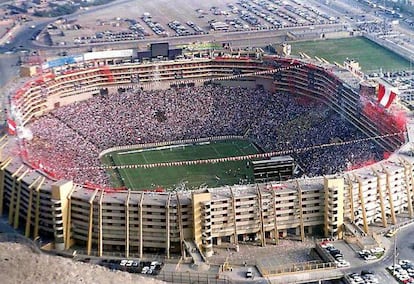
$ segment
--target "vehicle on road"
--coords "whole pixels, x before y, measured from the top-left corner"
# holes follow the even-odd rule
[[[397,232],[399,230],[394,229],[392,229],[388,231],[385,236],[389,238],[393,237]]]
[[[251,268],[249,268],[246,273],[246,278],[251,279],[255,276],[254,275],[253,272]]]
[[[374,255],[370,254],[366,254],[363,258],[365,259],[363,260],[374,260],[378,258]]]
[[[369,251],[373,254],[377,254],[384,253],[385,251],[385,249],[381,247],[377,247],[372,249]]]
[[[350,265],[351,264],[347,261],[343,260],[339,260],[334,262],[336,263],[338,268],[349,267]]]

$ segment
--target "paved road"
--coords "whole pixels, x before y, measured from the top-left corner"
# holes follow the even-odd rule
[[[344,273],[349,273],[354,272],[359,273],[363,270],[369,270],[375,272],[379,279],[380,283],[398,283],[388,272],[385,268],[393,264],[394,260],[394,243],[395,237],[390,239],[383,237],[383,243],[388,249],[383,257],[378,261],[369,262],[365,262],[361,260],[354,260],[360,262],[356,265],[353,264],[354,268],[344,269]],[[397,258],[396,256],[397,263],[401,259],[406,259],[410,260],[414,263],[414,240],[412,236],[414,235],[414,223],[400,230],[396,235]],[[353,259],[351,257],[350,262],[352,263]]]

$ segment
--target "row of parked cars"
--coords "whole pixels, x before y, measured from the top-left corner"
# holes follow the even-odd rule
[[[143,261],[131,259],[124,259],[120,260],[110,259],[111,260],[104,259],[99,264],[103,266],[107,267],[112,270],[118,270],[125,271],[131,273],[137,273],[153,275],[158,275],[163,267],[163,263],[156,261],[148,262],[150,261]]]
[[[400,260],[398,264],[392,265],[388,267],[387,268],[390,273],[401,283],[414,283],[414,264],[410,263],[412,262],[408,260]]]
[[[349,267],[350,265],[350,263],[344,259],[344,257],[340,250],[334,247],[333,244],[328,241],[323,241],[325,242],[320,243],[320,246],[325,249],[326,249],[329,254],[335,259],[335,262],[338,268]]]
[[[363,259],[368,261],[373,260],[380,258],[385,251],[385,249],[380,247],[377,247],[369,250],[365,249],[357,252],[359,256]]]
[[[360,274],[358,273],[351,273],[347,275],[348,279],[348,282],[351,284],[378,284],[379,282],[378,278],[375,276],[374,272],[373,272],[366,270],[362,270]]]

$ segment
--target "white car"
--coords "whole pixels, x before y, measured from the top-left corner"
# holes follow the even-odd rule
[[[404,274],[401,270],[394,270],[396,271],[392,271],[392,273],[395,277],[399,279],[401,277],[406,277],[410,278],[409,277],[408,273],[405,272]]]
[[[142,268],[141,273],[141,274],[145,274],[151,269],[147,266],[146,266]]]
[[[402,281],[406,281],[410,279],[410,277],[406,275],[402,275],[400,274],[399,276],[395,276],[399,279],[398,280]]]
[[[364,257],[365,260],[374,260],[378,258],[374,255],[370,254],[366,254]]]
[[[324,241],[326,242],[321,242],[320,245],[322,248],[334,247],[333,246],[331,243]]]
[[[370,254],[372,253],[368,250],[362,250],[357,252],[359,256],[363,258],[365,255]]]
[[[399,278],[401,277],[401,274],[396,271],[393,271],[391,272],[394,277],[398,279]]]
[[[341,261],[335,261],[337,265],[338,268],[347,267],[351,266],[350,265],[350,264],[349,262],[344,260],[339,260]]]
[[[395,270],[399,272],[401,274],[408,274],[408,273],[405,269],[401,268],[396,268]]]
[[[396,230],[390,229],[392,230],[389,230],[385,236],[389,238],[393,237],[397,232],[397,230]]]
[[[379,280],[375,277],[368,277],[370,278],[365,278],[365,283],[369,283],[378,284],[379,282]]]
[[[250,279],[254,277],[253,274],[252,270],[253,269],[249,268],[246,273],[246,278],[249,278]]]
[[[357,283],[364,283],[365,282],[363,278],[359,276],[355,276],[353,279],[353,281],[355,281]]]
[[[380,247],[375,247],[377,248],[374,248],[370,250],[372,254],[382,253],[386,250],[385,249]]]
[[[154,262],[151,262],[150,267],[151,270],[155,270],[156,266],[160,264],[156,261],[152,261]]]
[[[393,269],[394,271],[394,267],[396,269],[401,268],[401,266],[397,264],[396,263],[395,267],[392,265],[388,267],[387,268],[392,271]]]

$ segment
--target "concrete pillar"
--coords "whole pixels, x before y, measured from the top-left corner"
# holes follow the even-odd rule
[[[386,174],[386,188],[389,200],[391,217],[393,225],[394,223],[394,226],[397,222],[397,220],[394,208],[393,199],[390,183],[390,175],[391,175],[383,166],[383,169]]]
[[[169,194],[165,207],[166,225],[166,238],[165,243],[166,247],[165,248],[168,260],[170,257],[170,206],[171,194]]]
[[[3,214],[3,208],[4,190],[5,187],[4,184],[5,177],[4,179],[5,173],[5,168],[9,165],[12,160],[13,159],[9,158],[7,159],[1,163],[0,164],[0,216],[4,215]]]
[[[16,182],[16,176],[23,166],[22,164],[19,169],[14,173],[12,175],[12,189],[10,195],[10,200],[8,218],[8,222],[11,226],[12,225],[14,213],[15,201]]]
[[[91,255],[92,246],[93,238],[93,220],[94,200],[98,192],[96,189],[90,198],[89,201],[90,208],[89,206],[89,220],[88,229],[87,248],[87,255]]]
[[[126,196],[125,205],[125,257],[128,258],[129,256],[130,237],[130,229],[129,220],[130,216],[129,211],[129,203],[131,191],[128,188],[127,198]]]
[[[177,191],[176,195],[177,203],[177,217],[179,230],[180,244],[180,250],[183,257],[185,257],[186,253],[186,251],[183,244],[184,244],[183,228],[182,219],[182,215],[180,199],[179,193]]]
[[[36,191],[35,211],[35,217],[34,230],[33,237],[34,239],[38,237],[39,228],[40,216],[40,186]]]
[[[142,208],[144,197],[144,192],[141,193],[141,198],[139,204],[139,258],[142,258],[143,256],[143,223],[142,225],[143,219],[143,213]]]
[[[235,244],[238,244],[237,229],[237,225],[236,204],[235,197],[233,192],[231,188],[230,187],[231,198],[232,212],[234,233],[235,239]]]
[[[99,257],[102,257],[103,253],[103,207],[102,203],[104,195],[104,191],[102,189],[101,194],[99,199],[98,216],[98,231],[99,229],[98,238],[99,236],[98,245],[98,253]]]
[[[377,178],[377,192],[379,197],[380,203],[381,212],[382,224],[385,229],[387,226],[387,222],[386,211],[385,206],[384,197],[381,185],[381,176],[379,172],[373,168],[373,172],[376,174]]]

